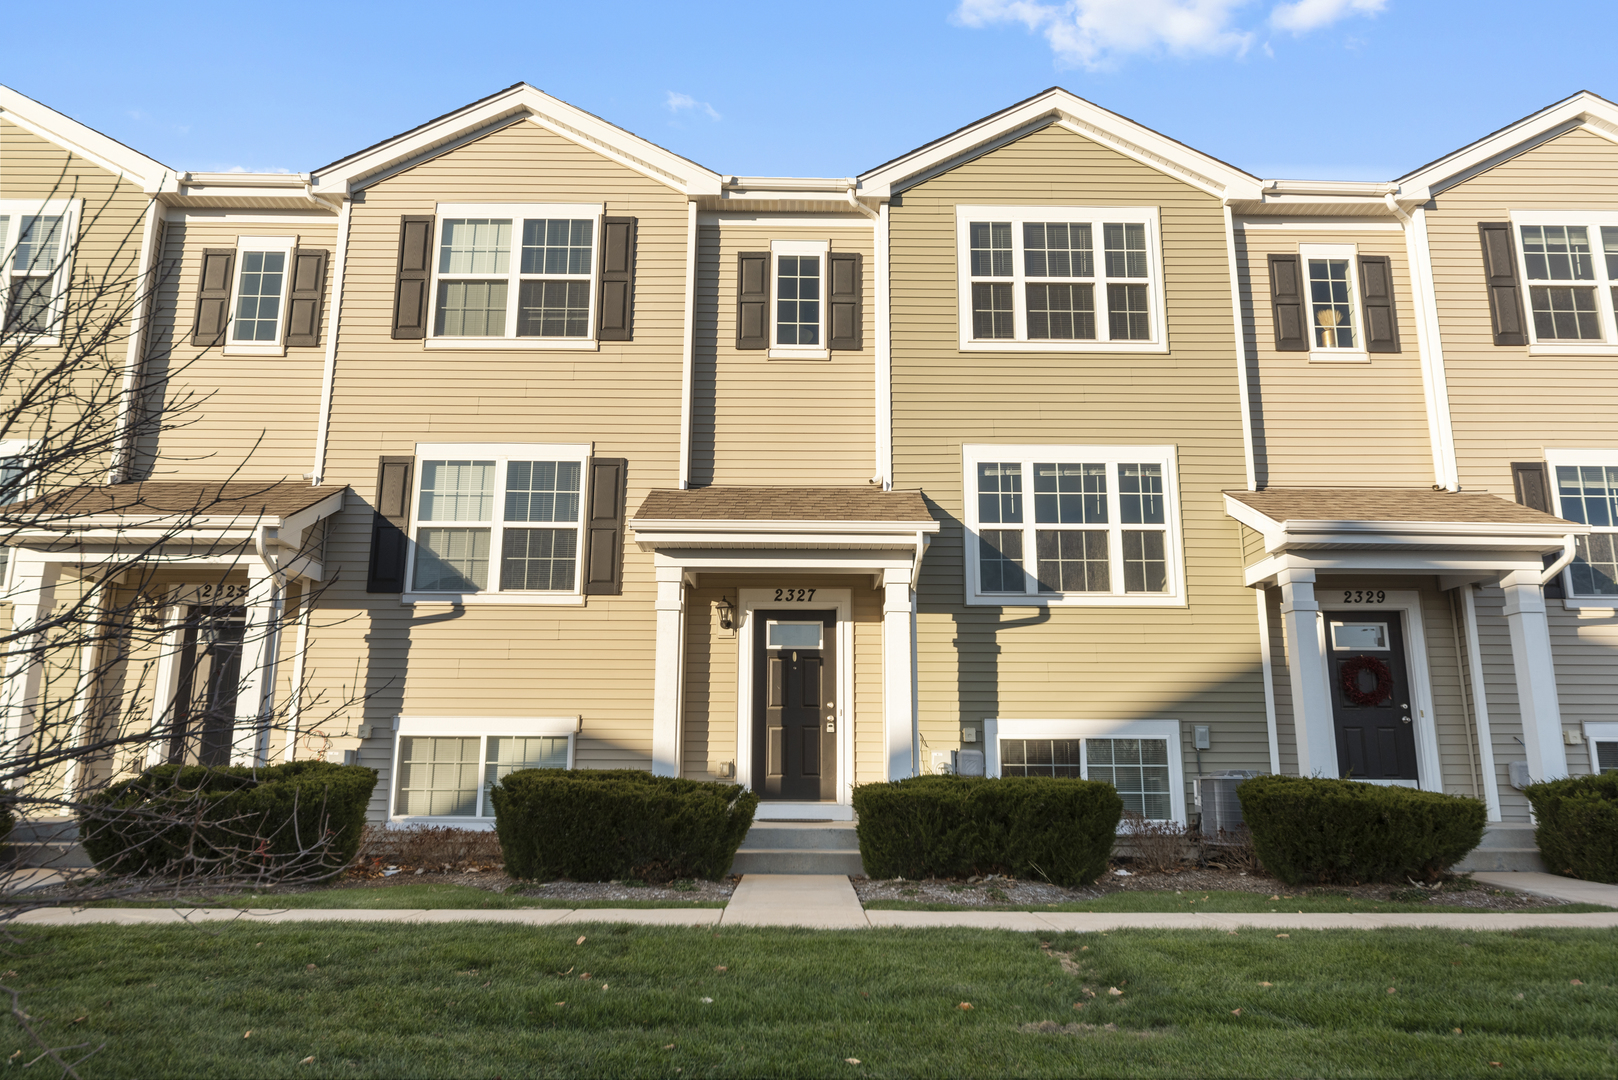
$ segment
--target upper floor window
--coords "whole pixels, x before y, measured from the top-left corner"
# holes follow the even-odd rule
[[[439,204],[434,270],[432,339],[444,344],[508,338],[528,345],[577,346],[593,339],[598,237],[602,208],[599,204]]]
[[[1062,351],[1164,350],[1165,344],[1157,211],[1153,208],[1022,206],[957,206],[960,339],[962,349],[1024,349]]]
[[[1554,212],[1511,215],[1517,231],[1532,343],[1575,349],[1594,347],[1607,351],[1618,342],[1618,214]]]
[[[279,355],[283,352],[288,292],[297,236],[238,236],[235,258],[235,271],[230,304],[230,319],[225,341],[226,353]]]
[[[409,578],[411,594],[520,594],[531,603],[548,596],[565,601],[581,595],[579,572],[582,522],[583,474],[590,447],[582,445],[423,444],[418,446],[417,488],[411,530],[413,541]]]
[[[1591,525],[1591,535],[1576,538],[1576,557],[1567,570],[1569,599],[1595,599],[1618,604],[1618,452],[1549,450],[1547,455],[1552,473],[1559,517]]]
[[[1354,304],[1353,255],[1351,250],[1343,253],[1321,252],[1322,257],[1311,257],[1308,251],[1303,252],[1307,268],[1311,326],[1313,331],[1312,349],[1354,349],[1356,345]]]
[[[771,246],[771,258],[773,262],[774,298],[770,351],[772,356],[804,359],[829,357],[826,339],[825,267],[830,244],[824,241],[774,241]]]
[[[1173,446],[1012,446],[978,445],[964,447],[968,538],[968,602],[984,604],[1182,604],[1182,560],[1176,507]]]
[[[76,233],[79,200],[0,200],[0,308],[4,313],[4,336],[23,335],[32,340],[59,338],[65,309],[71,251]]]

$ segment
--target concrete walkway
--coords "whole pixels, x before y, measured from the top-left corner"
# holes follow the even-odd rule
[[[1618,908],[1618,885],[1586,881],[1539,872],[1475,872],[1470,876],[1478,883],[1572,903],[1586,903]]]

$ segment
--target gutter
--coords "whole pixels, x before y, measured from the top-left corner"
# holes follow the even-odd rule
[[[846,196],[849,203],[853,208],[870,219],[875,220],[879,219],[879,214],[860,202],[856,196],[854,187],[849,187],[846,191]]]
[[[254,532],[254,547],[256,555],[269,572],[278,591],[286,588],[288,579],[286,573],[269,553],[268,548],[269,532],[277,530],[275,526],[261,525]]]
[[[1543,586],[1549,583],[1557,576],[1572,562],[1576,555],[1576,534],[1568,533],[1563,537],[1564,549],[1561,555],[1549,566],[1545,568],[1539,580],[1539,584]]]

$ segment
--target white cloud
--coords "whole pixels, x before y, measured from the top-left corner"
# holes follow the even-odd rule
[[[695,110],[702,111],[712,120],[717,121],[721,120],[721,116],[708,102],[700,102],[690,95],[669,90],[667,94],[665,104],[669,111],[677,114],[686,110]]]
[[[1096,69],[1110,66],[1126,55],[1162,51],[1178,56],[1203,55],[1242,55],[1252,46],[1256,33],[1237,17],[1252,0],[971,0],[960,0],[953,20],[970,28],[1017,22],[1046,38],[1060,64]],[[1383,9],[1388,0],[1297,0],[1276,5],[1269,15],[1273,26],[1303,34],[1353,15],[1373,14]]]
[[[1388,0],[1296,0],[1296,2],[1278,4],[1272,11],[1270,21],[1275,27],[1300,34],[1326,26],[1352,15],[1376,15],[1385,9]]]

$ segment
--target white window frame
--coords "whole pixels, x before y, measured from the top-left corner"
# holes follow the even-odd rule
[[[1585,721],[1582,726],[1589,756],[1589,767],[1592,774],[1600,774],[1597,743],[1618,743],[1618,722],[1597,722]]]
[[[827,328],[828,259],[830,248],[830,241],[789,240],[771,242],[770,279],[770,306],[768,359],[818,360],[831,358],[826,336]],[[790,345],[778,344],[779,282],[779,259],[783,256],[817,256],[819,260],[820,287],[818,345]]]
[[[238,236],[231,285],[223,354],[247,356],[284,356],[288,306],[295,249],[298,245],[298,236]],[[245,269],[245,255],[250,252],[284,253],[284,262],[275,339],[271,342],[237,342],[233,340],[242,279]]]
[[[469,349],[598,351],[598,300],[604,203],[438,203],[431,251],[427,317],[429,321],[424,347],[431,349]],[[525,219],[587,218],[593,220],[587,331],[586,336],[563,338],[517,337],[516,332],[521,281],[525,278],[557,279],[556,275],[522,275],[521,270],[522,232]],[[508,284],[505,336],[452,336],[436,334],[443,231],[447,220],[466,218],[510,219],[513,228],[507,273],[452,275],[449,281],[463,278],[482,280],[506,277]],[[562,280],[580,280],[572,275],[561,275]]]
[[[82,199],[23,200],[0,200],[0,215],[8,218],[4,242],[0,246],[0,310],[0,320],[9,312],[14,279],[49,276],[52,280],[51,287],[52,296],[48,312],[49,326],[58,327],[65,314],[66,297],[71,280],[71,266],[76,247]],[[57,216],[64,217],[56,267],[48,274],[17,274],[13,267],[14,255],[19,242],[21,218],[25,216]],[[60,332],[40,335],[29,340],[31,344],[49,346],[60,344]]]
[[[487,742],[490,737],[566,737],[568,741],[566,770],[574,770],[578,733],[581,727],[581,716],[523,718],[477,717],[400,716],[395,718],[391,768],[387,791],[388,818],[389,823],[449,825],[472,829],[491,829],[495,826],[492,808],[486,808],[484,770],[487,763]],[[479,774],[476,815],[471,816],[447,815],[402,815],[396,813],[400,765],[401,740],[405,737],[445,738],[479,738]]]
[[[1309,336],[1309,361],[1317,363],[1370,363],[1371,359],[1364,338],[1364,312],[1359,275],[1357,244],[1316,244],[1300,243],[1298,247],[1300,275],[1302,279],[1307,328]],[[1350,297],[1348,301],[1353,321],[1351,325],[1355,344],[1350,348],[1320,346],[1316,344],[1311,281],[1309,271],[1309,260],[1348,260]]]
[[[972,606],[1186,606],[1183,538],[1179,502],[1177,448],[1173,445],[1100,445],[964,444],[963,449],[963,519],[966,530],[965,602]],[[1040,526],[1034,519],[1033,463],[1054,461],[1062,464],[1104,463],[1108,470],[1108,534],[1111,593],[1042,593],[1034,591],[1038,562],[1034,535]],[[1117,467],[1121,463],[1160,464],[1163,468],[1167,575],[1168,589],[1162,593],[1124,593],[1124,582],[1121,532],[1138,528],[1121,522]],[[1022,529],[1024,536],[1024,569],[1029,591],[1023,594],[982,591],[978,542],[981,528],[995,530]],[[1021,462],[1023,474],[1024,521],[1019,524],[980,523],[976,472],[980,462]]]
[[[1615,308],[1613,289],[1618,287],[1618,279],[1608,276],[1600,231],[1603,226],[1610,228],[1618,227],[1618,212],[1574,211],[1513,211],[1509,214],[1512,241],[1515,252],[1523,313],[1528,335],[1530,355],[1593,355],[1618,356],[1618,312]],[[1534,225],[1585,226],[1590,234],[1592,260],[1597,277],[1587,282],[1548,282],[1529,280],[1521,228]],[[1602,339],[1595,341],[1567,341],[1558,339],[1542,342],[1537,338],[1530,289],[1547,284],[1559,286],[1593,287],[1596,294],[1596,309],[1602,332]]]
[[[16,560],[10,548],[0,548],[0,603],[9,599]],[[26,439],[0,439],[0,462],[17,457],[25,457],[38,440]],[[19,491],[15,501],[22,501],[33,497],[35,493],[35,485],[25,485]],[[4,542],[4,537],[0,537],[0,543]]]
[[[1564,518],[1556,472],[1557,466],[1595,466],[1618,467],[1618,449],[1546,449],[1547,480],[1553,502],[1554,514]],[[1568,608],[1595,608],[1618,609],[1618,597],[1576,596],[1573,590],[1571,565],[1562,571],[1561,579],[1564,587],[1564,606]],[[1618,526],[1610,527],[1596,526],[1591,531],[1606,534],[1618,534]]]
[[[432,603],[467,604],[583,605],[582,580],[585,549],[585,518],[588,513],[588,464],[593,444],[417,443],[413,469],[405,587],[401,602],[407,604]],[[502,591],[499,586],[502,529],[509,524],[503,521],[507,467],[510,461],[576,461],[581,464],[580,505],[577,523],[578,539],[573,590],[564,591]],[[490,584],[482,590],[471,592],[420,591],[413,588],[418,549],[416,539],[420,528],[490,528]],[[423,521],[419,516],[424,460],[489,460],[496,461],[491,519],[486,523]],[[563,527],[561,523],[509,523],[515,527]]]
[[[985,776],[999,777],[1001,773],[999,743],[1001,739],[1150,739],[1167,741],[1170,773],[1171,820],[1186,825],[1186,800],[1184,766],[1181,744],[1181,722],[1177,720],[1136,720],[1053,718],[1048,719],[986,718],[983,722],[984,734]],[[1089,779],[1089,755],[1086,747],[1081,756],[1083,778]],[[1128,823],[1120,822],[1120,831],[1128,831]]]
[[[1157,207],[1056,206],[1052,205],[959,205],[956,209],[959,348],[963,351],[1064,352],[1168,352],[1159,216]],[[1027,335],[1026,269],[1022,225],[1034,222],[1091,223],[1094,248],[1094,276],[1089,279],[1064,279],[1060,282],[1087,280],[1095,284],[1096,340],[1030,340]],[[972,286],[976,280],[971,275],[970,225],[975,221],[1009,221],[1012,225],[1013,278],[992,280],[1013,283],[1014,337],[1010,339],[975,339],[973,335]],[[1142,284],[1141,278],[1109,279],[1105,276],[1104,223],[1146,224],[1147,250],[1151,337],[1147,340],[1111,340],[1105,289],[1108,283]]]

